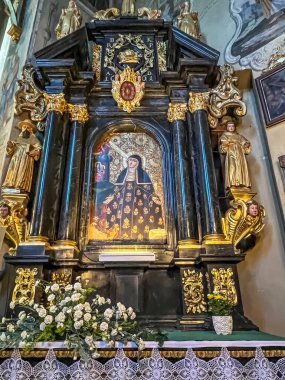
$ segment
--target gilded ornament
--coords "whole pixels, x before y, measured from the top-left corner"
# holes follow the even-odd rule
[[[94,15],[94,19],[97,20],[107,20],[116,18],[120,16],[120,10],[117,8],[109,8],[105,10],[100,10],[95,13]]]
[[[167,71],[166,56],[167,58],[167,47],[166,42],[160,41],[159,42],[158,40],[157,45],[158,63],[160,72],[165,71]]]
[[[188,269],[183,272],[183,276],[182,280],[184,296],[184,301],[187,308],[187,313],[198,314],[206,311],[206,303],[204,297],[204,292],[203,277],[202,273],[197,271]]]
[[[130,15],[134,15],[135,13],[135,0],[122,0],[122,5],[121,14],[124,16]]]
[[[67,286],[70,282],[71,274],[69,273],[59,273],[53,272],[51,278],[51,282],[54,283],[60,284],[62,286]]]
[[[62,9],[60,18],[55,30],[57,40],[58,39],[60,39],[79,29],[81,25],[82,19],[81,13],[79,9],[77,8],[76,1],[72,0],[70,0],[66,9]]]
[[[4,199],[0,204],[0,226],[6,229],[5,233],[5,237],[11,244],[10,252],[17,248],[20,243],[27,241],[27,221],[26,217],[28,212],[27,210],[27,206],[29,199],[28,195],[24,194],[16,194],[11,191],[10,193],[2,190],[2,194],[1,194]]]
[[[213,292],[221,295],[232,300],[235,306],[238,302],[237,294],[234,280],[234,276],[232,268],[213,268],[211,271],[212,276],[213,280],[214,288]]]
[[[285,52],[281,52],[281,50],[280,45],[270,57],[267,68],[264,69],[263,72],[264,73],[271,70],[272,69],[285,62]]]
[[[161,10],[148,8],[147,7],[143,7],[138,9],[138,17],[144,17],[146,16],[149,20],[153,20],[157,19],[162,16],[160,15],[162,14]]]
[[[171,103],[169,104],[168,113],[168,121],[172,123],[172,122],[176,120],[180,120],[184,121],[186,120],[187,104],[185,103]]]
[[[254,197],[255,193],[246,192],[241,190],[231,190],[232,195],[234,196],[234,200],[230,201],[230,207],[227,211],[225,215],[223,224],[224,232],[227,237],[231,241],[235,248],[236,252],[238,252],[237,245],[244,239],[245,239],[251,235],[257,235],[264,227],[264,222],[265,212],[264,207],[252,199]]]
[[[21,115],[25,111],[30,111],[30,117],[32,121],[41,121],[46,118],[47,113],[45,99],[42,91],[36,83],[36,69],[32,65],[26,64],[23,69],[22,75],[22,79],[17,81],[18,87],[19,87],[15,94],[15,111],[16,115]]]
[[[110,43],[106,50],[104,62],[104,67],[109,69],[116,73],[116,66],[114,62],[116,51],[121,49],[125,46],[131,45],[143,52],[144,63],[140,70],[140,74],[142,75],[148,71],[153,67],[154,61],[154,50],[149,48],[144,42],[141,35],[127,34],[119,34],[118,38],[114,43]]]
[[[12,301],[16,304],[20,303],[28,305],[30,302],[34,301],[35,295],[35,277],[39,271],[35,268],[31,269],[32,268],[18,268],[16,271],[17,275],[15,281],[15,285],[12,296]]]
[[[68,109],[68,113],[69,111],[71,121],[78,121],[82,123],[84,123],[88,121],[89,120],[89,116],[87,106],[86,104],[69,104],[67,105]]]
[[[102,46],[97,44],[94,44],[93,49],[93,59],[92,68],[96,75],[96,80],[99,81],[100,81],[101,77],[101,62],[102,50]]]
[[[16,43],[18,43],[20,39],[22,32],[22,28],[14,24],[12,24],[7,33],[11,38],[12,41]]]
[[[64,97],[64,93],[56,94],[50,94],[44,93],[44,97],[46,102],[47,111],[54,111],[58,112],[62,114],[67,111],[67,103]]]
[[[208,106],[209,96],[209,92],[204,92],[200,93],[190,92],[189,95],[189,111],[192,113],[196,112],[198,110],[206,110],[207,112]]]
[[[145,83],[141,81],[141,76],[137,76],[132,68],[128,67],[119,74],[115,74],[115,79],[112,83],[112,93],[113,97],[117,103],[119,108],[123,108],[124,111],[131,113],[135,108],[140,106],[140,102],[144,95],[144,91]]]
[[[199,25],[198,12],[195,12],[191,11],[191,1],[185,1],[181,6],[180,14],[177,18],[177,25],[180,30],[194,38],[199,39],[201,38],[200,29]]]
[[[251,145],[249,141],[243,136],[236,132],[236,120],[230,120],[226,122],[227,131],[223,133],[219,141],[219,149],[221,153],[226,155],[225,166],[225,189],[227,190],[231,188],[242,187],[247,188],[251,188],[251,183],[247,163],[245,156],[251,152]]]
[[[234,114],[238,116],[243,116],[246,114],[247,110],[245,103],[242,100],[241,92],[235,85],[239,78],[233,76],[234,72],[233,66],[226,64],[220,68],[221,77],[218,84],[215,88],[211,89],[209,97],[209,112],[211,116],[210,120],[210,127],[215,128],[218,124],[219,119],[228,114],[229,109],[233,110]]]
[[[118,54],[119,62],[120,64],[135,63],[139,63],[142,56],[141,54],[133,50],[129,49],[122,51]]]
[[[15,189],[20,192],[29,193],[31,189],[32,179],[33,178],[34,162],[39,160],[42,147],[40,142],[35,135],[36,127],[29,119],[19,122],[18,126],[21,131],[18,137],[15,141],[8,141],[6,149],[8,155],[12,156],[5,179],[2,185],[2,189]]]

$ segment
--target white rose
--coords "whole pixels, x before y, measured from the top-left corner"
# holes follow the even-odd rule
[[[113,315],[113,310],[109,308],[105,310],[104,315],[105,317],[111,319]]]
[[[65,298],[65,302],[67,303],[71,301],[71,298],[69,296]]]
[[[80,321],[76,321],[74,324],[74,328],[77,330],[81,328],[83,324],[83,322],[81,319]]]
[[[76,279],[76,281],[80,281],[81,280],[81,276],[77,276]]]
[[[131,320],[134,320],[136,318],[136,314],[133,312],[130,317]]]
[[[46,286],[45,289],[45,293],[48,293],[50,289],[50,286]]]
[[[83,315],[82,311],[78,310],[76,312],[75,310],[74,317],[75,321],[76,320],[80,319]]]
[[[55,295],[54,294],[50,294],[47,299],[49,302],[53,301],[55,299]]]
[[[20,320],[24,320],[26,318],[26,314],[25,311],[21,311],[18,316],[18,317]]]
[[[121,302],[117,303],[117,306],[120,312],[122,312],[126,311],[126,307],[121,303],[119,303]]]
[[[0,336],[0,340],[3,341],[7,340],[6,339],[6,334],[3,332]]]
[[[130,317],[134,311],[132,307],[129,307],[127,310],[127,311],[129,315]]]
[[[83,310],[84,309],[84,305],[83,304],[79,304],[75,306],[74,309],[77,310]]]
[[[100,295],[97,300],[98,304],[101,305],[105,304],[106,301],[104,297],[100,297]]]
[[[91,345],[93,344],[93,337],[91,336],[86,336],[85,339],[86,344],[90,346]]]
[[[73,295],[72,293],[71,299],[74,303],[75,302],[79,300],[81,296],[79,293],[74,293]]]
[[[86,313],[85,315],[84,313],[84,319],[86,322],[90,321],[91,317],[92,317],[90,313]]]
[[[15,304],[12,300],[10,303],[10,308],[13,309],[15,308]]]
[[[45,330],[46,325],[43,321],[40,325],[40,330],[43,331]]]
[[[43,308],[39,309],[37,310],[39,311],[37,311],[40,318],[42,318],[46,317],[47,313],[47,311]]]
[[[44,320],[45,324],[51,324],[53,321],[53,316],[49,315],[47,315]]]
[[[106,303],[111,304],[111,299],[107,298],[106,301]]]
[[[73,285],[74,289],[74,290],[78,291],[82,289],[82,287],[81,283],[77,282]]]
[[[111,336],[116,336],[118,333],[117,329],[112,329],[111,334]]]
[[[63,312],[61,312],[55,317],[55,321],[58,322],[64,322],[65,320],[65,316]]]
[[[8,324],[7,329],[9,332],[14,332],[15,331],[15,327],[11,324]]]
[[[108,328],[108,324],[106,322],[102,322],[100,325],[100,330],[102,331],[106,331]]]
[[[33,307],[36,311],[37,308],[38,310],[39,304],[34,304]]]
[[[23,331],[21,334],[21,338],[25,339],[26,338],[28,334],[27,331]]]
[[[58,323],[57,324],[57,328],[61,328],[64,327],[64,324],[60,322]]]
[[[69,291],[73,289],[73,286],[70,284],[65,287],[65,291]]]
[[[49,308],[49,312],[51,313],[55,313],[57,311],[57,307],[54,305],[53,305]]]
[[[51,291],[56,292],[60,289],[59,285],[56,283],[51,286]]]
[[[95,321],[92,325],[93,330],[94,329],[97,329],[98,323],[96,322]]]

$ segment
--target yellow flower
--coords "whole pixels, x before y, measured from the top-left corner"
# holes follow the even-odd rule
[[[207,297],[209,299],[213,299],[214,295],[213,297],[213,294],[208,294]]]

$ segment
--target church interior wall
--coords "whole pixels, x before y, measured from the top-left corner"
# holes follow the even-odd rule
[[[254,191],[258,193],[257,199],[265,208],[266,212],[265,227],[262,234],[258,237],[256,246],[248,252],[245,261],[239,265],[240,283],[245,314],[250,319],[263,331],[285,336],[285,306],[284,302],[285,286],[285,261],[284,242],[281,238],[284,234],[279,224],[276,211],[279,206],[276,202],[269,180],[269,176],[275,176],[283,209],[285,213],[284,187],[282,182],[278,160],[279,155],[285,154],[284,122],[266,129],[267,136],[274,173],[270,173],[265,164],[266,151],[261,138],[260,129],[264,127],[262,120],[258,117],[256,99],[250,82],[244,94],[244,99],[248,107],[247,116],[243,118],[242,126],[239,130],[252,144],[252,153],[248,156],[248,160]],[[15,91],[16,81],[27,58],[32,59],[28,54],[29,44],[33,34],[33,42],[30,48],[30,54],[46,46],[55,40],[54,30],[62,8],[66,6],[67,1],[60,0],[44,1],[34,1],[28,2],[24,26],[24,32],[18,44],[10,43],[0,84],[1,101],[0,106],[0,173],[2,168],[5,174],[5,147],[9,137],[16,133],[16,123],[13,114],[13,95]],[[226,54],[229,44],[236,32],[237,22],[231,13],[232,7],[238,0],[217,0],[194,0],[193,8],[199,12],[201,30],[204,41],[209,45],[221,52],[219,64],[227,63]],[[155,8],[162,8],[164,17],[169,19],[178,14],[179,5],[177,1],[138,1],[138,6],[147,6]],[[262,50],[264,65],[268,62],[274,48],[285,34],[274,39],[270,49],[267,45]],[[243,61],[239,60],[233,63],[236,70],[252,69],[251,58],[245,57]],[[77,1],[83,14],[83,22],[91,20],[91,16],[86,10],[87,1]],[[41,9],[41,15],[34,24],[38,5]],[[101,1],[91,3],[94,9],[100,9]],[[253,79],[261,74],[261,70],[253,69]],[[1,251],[7,250],[6,245]]]

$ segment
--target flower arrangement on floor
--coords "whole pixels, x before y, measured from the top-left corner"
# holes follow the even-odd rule
[[[135,320],[136,315],[132,307],[126,308],[121,302],[112,307],[110,299],[99,296],[93,288],[84,288],[80,277],[76,278],[76,283],[64,286],[58,283],[50,283],[43,281],[37,281],[36,286],[45,296],[46,302],[42,304],[32,302],[27,306],[20,300],[19,304],[10,303],[10,308],[14,310],[16,306],[22,308],[16,319],[2,319],[6,326],[5,330],[0,333],[0,348],[15,348],[32,349],[36,342],[64,340],[66,347],[74,350],[75,355],[79,355],[83,359],[94,358],[98,356],[98,341],[105,341],[109,347],[114,347],[117,341],[124,343],[131,341],[135,342],[140,350],[144,348],[143,338],[162,341],[162,334],[146,328],[140,328]]]
[[[207,295],[208,299],[209,311],[211,311],[213,315],[212,318],[215,331],[218,335],[222,334],[223,335],[228,335],[232,333],[233,325],[232,315],[233,309],[235,305],[233,299],[229,297],[225,297],[225,296],[215,292]]]

